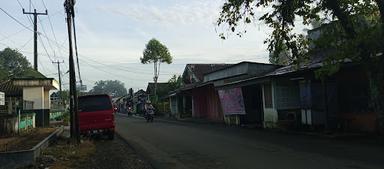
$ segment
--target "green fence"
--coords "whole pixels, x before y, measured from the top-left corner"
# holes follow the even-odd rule
[[[50,112],[50,121],[55,121],[56,120],[63,119],[65,112],[66,111],[57,111],[53,112]]]
[[[25,114],[21,114],[20,117],[19,125],[18,126],[19,130],[25,130],[31,128],[35,127],[34,126],[35,115],[37,114],[33,113],[27,113]]]

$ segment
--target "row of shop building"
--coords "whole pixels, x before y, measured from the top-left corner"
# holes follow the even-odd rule
[[[198,118],[230,125],[250,125],[265,128],[279,128],[302,129],[355,131],[374,132],[377,127],[377,115],[369,106],[369,94],[368,79],[360,65],[347,62],[341,66],[339,71],[331,76],[322,79],[316,78],[316,71],[324,65],[321,61],[313,61],[300,67],[294,66],[281,66],[269,64],[250,62],[243,62],[236,64],[187,64],[182,75],[183,83],[182,87],[169,93],[167,98],[169,102],[170,111],[169,115],[178,118]]]

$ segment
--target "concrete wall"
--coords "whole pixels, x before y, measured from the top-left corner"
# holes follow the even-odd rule
[[[45,100],[44,98],[45,94],[44,94],[45,92],[43,87],[24,87],[23,90],[23,100],[32,101],[34,102],[34,109],[45,109]],[[47,95],[49,96],[49,94]],[[49,99],[49,97],[47,98]]]
[[[170,103],[171,116],[176,116],[176,115],[178,112],[178,103],[177,96],[171,96],[169,100],[170,100],[169,104]]]
[[[50,109],[51,101],[50,102],[50,97],[49,90],[44,90],[44,109]]]

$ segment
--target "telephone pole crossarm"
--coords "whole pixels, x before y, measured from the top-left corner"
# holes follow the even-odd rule
[[[35,8],[34,11],[35,12],[25,12],[25,10],[23,7],[22,12],[23,10],[23,14],[33,15],[34,33],[34,69],[37,70],[38,70],[38,59],[37,42],[37,19],[38,15],[48,15],[48,11],[46,9],[44,13],[38,13]]]

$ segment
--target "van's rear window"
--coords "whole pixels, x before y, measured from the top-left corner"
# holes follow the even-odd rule
[[[82,112],[103,111],[101,110],[111,110],[112,108],[111,101],[110,103],[110,98],[107,96],[92,96],[90,97],[79,97],[78,108],[79,111]]]

